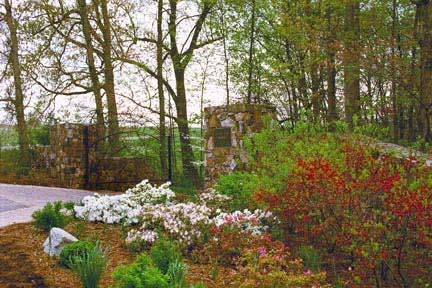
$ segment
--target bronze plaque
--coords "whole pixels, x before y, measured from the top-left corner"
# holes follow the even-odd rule
[[[215,128],[214,131],[214,144],[216,148],[222,148],[231,147],[231,128]]]

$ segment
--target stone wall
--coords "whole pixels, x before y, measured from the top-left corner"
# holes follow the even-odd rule
[[[119,191],[124,191],[145,179],[149,179],[150,182],[154,184],[162,184],[160,179],[156,173],[147,163],[146,159],[142,158],[124,157],[111,157],[107,158],[104,158],[99,161],[99,173],[95,173],[91,175],[90,182],[91,184],[100,189]]]
[[[220,174],[227,174],[233,171],[247,169],[247,164],[248,160],[244,147],[244,139],[263,128],[263,117],[267,116],[276,120],[276,109],[272,106],[253,104],[235,104],[227,106],[217,106],[205,108],[205,155],[206,167],[205,186],[211,186]]]
[[[150,182],[156,183],[160,183],[160,179],[144,158],[132,158],[106,157],[102,156],[100,149],[102,141],[97,136],[97,130],[95,125],[89,125],[65,123],[66,124],[58,124],[52,127],[50,133],[50,146],[36,147],[32,167],[35,169],[41,169],[49,171],[50,176],[58,179],[64,187],[79,188],[106,189],[116,191],[122,191],[129,187],[133,186],[144,179],[149,179]]]

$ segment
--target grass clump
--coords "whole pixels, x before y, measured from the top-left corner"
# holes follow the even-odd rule
[[[74,255],[70,257],[70,267],[74,273],[78,275],[84,288],[97,288],[99,284],[102,274],[107,264],[108,260],[107,254],[107,250],[102,250],[98,242],[94,246],[90,248],[82,254]]]

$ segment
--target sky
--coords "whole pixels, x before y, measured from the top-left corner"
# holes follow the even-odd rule
[[[192,116],[200,113],[201,95],[203,95],[205,106],[224,104],[226,96],[224,78],[224,65],[222,55],[221,43],[216,43],[198,50],[187,70],[186,81],[189,115]],[[131,66],[116,62],[116,88],[117,100],[120,114],[127,114],[132,116],[123,116],[124,125],[128,125],[130,118],[136,118],[133,122],[148,125],[157,121],[157,115],[140,108],[128,99],[132,98],[137,102],[146,106],[151,106],[154,110],[158,108],[156,96],[156,81],[141,71]],[[88,122],[93,120],[86,118],[88,111],[94,109],[94,102],[92,93],[73,97],[59,96],[51,103],[50,107],[56,116],[64,121],[77,122]],[[139,29],[137,33],[148,36],[155,34],[156,18],[156,8],[155,1],[148,1],[130,0],[138,7],[132,15],[133,20]],[[156,48],[150,45],[136,45],[131,49],[130,58],[144,62],[155,69]],[[63,63],[69,71],[86,70],[85,57],[85,52],[74,47],[69,47],[66,53],[69,53]],[[40,99],[40,95],[47,95],[45,91],[30,81],[26,81],[25,86],[28,107],[26,112],[31,112]],[[181,48],[185,42],[188,46],[186,39],[194,24],[195,19],[183,20],[178,32],[179,36],[178,44]],[[36,47],[39,42],[34,39],[28,39],[21,35],[22,58],[31,53]],[[180,15],[195,15],[198,8],[189,1],[184,1],[179,6]],[[7,37],[4,23],[0,23],[0,51],[7,51]],[[38,81],[47,82],[52,71],[48,70],[39,70],[37,76]],[[175,86],[169,61],[166,66],[165,75],[174,88]],[[0,124],[10,119],[9,115],[3,108],[0,101]],[[12,84],[11,80],[0,83],[0,95],[4,95],[6,87]],[[118,26],[127,27],[130,23],[125,20],[123,24],[120,16]],[[0,72],[4,67],[5,59],[0,59]],[[230,88],[231,95],[235,94],[235,90]],[[17,5],[20,1],[16,1],[12,4]],[[76,31],[79,37],[81,31]],[[167,111],[169,101],[167,98]]]

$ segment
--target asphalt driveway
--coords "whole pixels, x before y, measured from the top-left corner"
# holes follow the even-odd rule
[[[20,185],[0,184],[0,227],[6,226],[15,223],[19,223],[31,221],[31,215],[34,211],[39,209],[49,202],[60,201],[80,201],[85,196],[94,194],[93,192],[82,190],[34,186]]]

